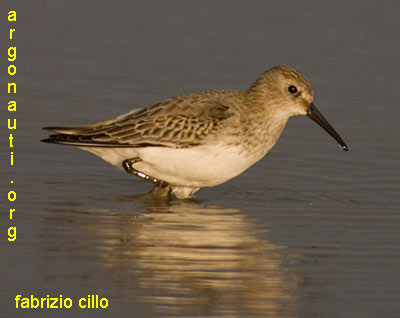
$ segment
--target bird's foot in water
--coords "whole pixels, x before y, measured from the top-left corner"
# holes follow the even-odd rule
[[[171,195],[178,199],[183,199],[192,198],[194,197],[194,193],[196,193],[200,188],[189,187],[177,186],[171,186]]]

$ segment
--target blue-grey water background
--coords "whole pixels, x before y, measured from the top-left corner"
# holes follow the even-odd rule
[[[399,4],[395,1],[7,1],[1,3],[2,62],[1,81],[1,199],[0,316],[7,317],[279,317],[398,317],[400,310],[400,188],[399,105],[400,51]],[[47,135],[39,127],[50,125],[75,125],[106,119],[175,95],[215,88],[246,89],[263,70],[278,64],[295,66],[309,77],[315,93],[315,103],[349,145],[350,152],[341,151],[330,136],[306,117],[292,118],[275,148],[261,161],[240,176],[218,187],[200,190],[196,201],[167,203],[145,195],[150,185],[118,170],[93,156],[77,149],[39,143]],[[40,297],[47,295],[73,298],[74,306],[68,310],[15,310],[14,296],[18,294]],[[77,308],[77,299],[95,293],[109,299],[109,308],[102,310],[85,310]],[[15,165],[10,168],[7,119],[16,117],[18,129],[13,133]],[[17,75],[7,76],[7,47],[17,46]],[[17,82],[17,113],[7,112],[7,102],[14,98],[5,91],[9,81]],[[7,242],[7,228],[17,226],[17,241]],[[6,16],[10,9],[17,10],[17,23],[7,23]],[[7,202],[7,192],[13,189],[18,194],[15,203]],[[8,28],[16,26],[15,41],[8,40]],[[16,208],[12,222],[8,217],[9,208]]]

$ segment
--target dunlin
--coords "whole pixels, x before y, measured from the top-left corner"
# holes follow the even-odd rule
[[[113,165],[130,173],[154,183],[156,188],[163,188],[178,198],[190,197],[202,187],[212,187],[223,183],[235,177],[264,157],[277,141],[288,119],[296,115],[307,115],[324,129],[339,143],[343,150],[349,149],[339,135],[317,109],[313,103],[313,93],[310,83],[302,73],[290,67],[276,66],[263,73],[246,91],[228,90],[212,90],[174,97],[141,109],[137,109],[113,119],[77,127],[44,127],[57,133],[42,141],[51,143],[73,145],[96,155]]]

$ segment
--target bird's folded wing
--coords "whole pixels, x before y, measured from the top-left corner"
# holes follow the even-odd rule
[[[82,146],[127,147],[161,146],[179,148],[186,148],[201,144],[204,139],[216,132],[227,118],[232,117],[228,107],[219,102],[211,100],[203,101],[199,104],[197,99],[193,106],[187,99],[184,104],[178,102],[174,104],[174,100],[168,100],[149,107],[120,116],[115,119],[77,127],[47,127],[43,129],[59,132],[44,140],[46,142],[68,144]]]

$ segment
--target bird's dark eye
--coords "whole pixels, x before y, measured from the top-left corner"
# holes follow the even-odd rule
[[[292,94],[293,94],[297,93],[297,89],[296,86],[291,85],[291,86],[288,87],[288,91]]]

